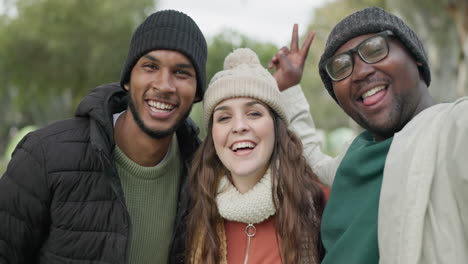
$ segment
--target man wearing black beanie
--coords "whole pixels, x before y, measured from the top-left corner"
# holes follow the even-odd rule
[[[461,98],[452,103],[435,104],[428,91],[431,75],[428,59],[422,43],[416,33],[398,17],[379,8],[374,7],[361,10],[346,17],[334,27],[329,36],[319,64],[319,72],[325,87],[337,104],[364,129],[347,148],[342,155],[332,158],[323,154],[320,149],[320,144],[307,102],[299,85],[306,55],[297,52],[297,30],[290,49],[283,48],[273,58],[271,64],[276,66],[275,76],[283,93],[283,100],[292,129],[302,138],[306,158],[321,181],[333,187],[322,220],[321,235],[326,254],[322,263],[342,264],[380,263],[384,264],[443,263],[468,263],[468,161],[468,98]]]
[[[192,155],[199,144],[198,129],[188,116],[194,103],[203,99],[206,83],[205,70],[207,55],[207,46],[204,36],[194,21],[188,15],[172,10],[163,10],[150,15],[134,32],[119,83],[109,84],[95,88],[79,105],[74,118],[57,122],[27,135],[18,145],[4,175],[0,180],[0,263],[139,263],[179,263],[183,261],[184,242],[182,221],[187,193],[184,188],[188,168]]]

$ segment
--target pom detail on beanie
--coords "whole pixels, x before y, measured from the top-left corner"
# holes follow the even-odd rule
[[[237,49],[229,54],[225,59],[224,64],[224,70],[227,70],[232,69],[240,65],[241,64],[245,64],[253,66],[260,66],[260,62],[258,57],[257,54],[250,49],[246,48],[239,48],[241,49]]]

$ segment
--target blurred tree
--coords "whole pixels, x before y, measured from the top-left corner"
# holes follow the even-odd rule
[[[453,19],[456,26],[457,34],[461,49],[460,59],[459,64],[458,70],[457,89],[457,96],[463,96],[468,95],[468,2],[465,0],[447,0],[446,8],[450,15]]]
[[[207,80],[211,80],[215,73],[222,71],[225,57],[236,48],[249,48],[256,52],[263,66],[266,68],[269,61],[278,48],[274,44],[259,42],[237,32],[230,30],[225,30],[208,40],[208,44],[207,75]],[[194,105],[191,115],[192,119],[200,125],[201,133],[201,137],[205,136],[206,132],[202,126],[202,104],[200,103]]]
[[[387,1],[388,5],[414,29],[422,40],[428,53],[431,68],[432,78],[430,87],[431,93],[437,102],[443,102],[452,101],[457,98],[468,94],[467,85],[468,63],[467,59],[468,51],[468,3],[464,0],[415,0],[411,1],[399,0]]]
[[[72,114],[77,104],[89,90],[98,85],[119,80],[121,68],[127,52],[130,38],[133,30],[150,12],[155,10],[156,1],[152,0],[128,0],[122,1],[100,0],[3,0],[3,4],[8,8],[0,18],[0,103],[6,103],[7,107],[1,107],[3,119],[0,124],[0,138],[6,138],[10,127],[20,128],[26,125],[32,124],[41,126],[51,121],[68,117]],[[5,146],[0,145],[0,151]]]

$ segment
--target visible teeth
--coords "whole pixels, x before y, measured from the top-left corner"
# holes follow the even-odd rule
[[[384,87],[386,86],[379,86],[377,87],[376,87],[368,91],[362,95],[362,99],[364,99],[375,94],[376,93],[386,88]]]
[[[241,142],[237,143],[232,146],[232,150],[235,151],[241,148],[254,148],[255,146],[255,144],[251,142]]]
[[[148,103],[151,107],[152,110],[156,112],[163,112],[159,110],[165,110],[166,112],[171,110],[175,107],[172,105],[163,103],[150,100],[149,99]]]
[[[154,107],[150,107],[151,111],[154,112],[168,112],[168,110],[159,109]]]

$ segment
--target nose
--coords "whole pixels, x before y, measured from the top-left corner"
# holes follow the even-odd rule
[[[358,54],[354,54],[354,62],[352,76],[352,80],[354,81],[358,81],[366,79],[367,77],[375,72],[375,69],[373,64],[369,64],[362,60]]]
[[[155,73],[153,77],[152,84],[152,88],[153,88],[162,92],[171,93],[176,91],[175,86],[172,79],[172,76],[170,71],[166,69],[161,69]]]
[[[248,131],[249,130],[249,126],[246,119],[243,117],[235,117],[233,121],[234,121],[233,123],[232,132],[235,133],[243,133]]]

